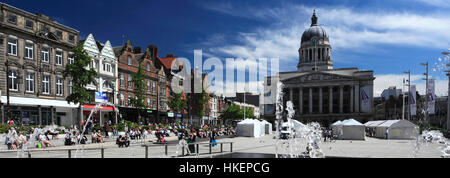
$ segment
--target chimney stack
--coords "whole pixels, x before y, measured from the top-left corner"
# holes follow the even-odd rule
[[[133,48],[135,49],[133,50],[135,54],[139,54],[143,52],[142,51],[141,47],[138,46]]]

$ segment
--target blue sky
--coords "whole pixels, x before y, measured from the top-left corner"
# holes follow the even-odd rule
[[[97,40],[103,42],[110,40],[113,46],[121,46],[124,40],[131,39],[134,45],[144,47],[151,44],[159,46],[159,54],[162,58],[168,53],[173,53],[177,56],[193,59],[193,49],[202,49],[204,58],[215,56],[223,60],[227,57],[242,58],[276,57],[280,59],[280,71],[296,71],[301,34],[309,26],[313,9],[316,9],[319,24],[325,28],[330,37],[332,48],[332,58],[335,68],[354,67],[373,70],[376,78],[374,91],[376,95],[389,86],[402,87],[403,71],[411,70],[413,83],[417,84],[418,89],[422,94],[425,87],[421,74],[426,70],[419,63],[429,61],[431,71],[435,63],[439,63],[438,58],[443,58],[440,52],[447,51],[450,46],[450,0],[381,0],[359,1],[347,0],[325,1],[261,1],[257,0],[237,1],[215,0],[157,1],[139,0],[117,1],[89,1],[85,0],[69,1],[45,0],[35,1],[29,0],[1,0],[6,3],[33,13],[42,13],[63,24],[79,30],[83,39],[91,32]],[[447,81],[440,69],[430,74],[436,81],[436,91],[438,95],[444,95],[447,89]]]

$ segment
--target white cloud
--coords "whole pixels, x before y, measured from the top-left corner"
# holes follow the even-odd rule
[[[416,0],[416,1],[424,3],[432,6],[441,7],[450,7],[450,0]]]
[[[402,89],[403,82],[403,78],[407,79],[409,77],[405,74],[380,74],[382,75],[377,75],[375,76],[376,78],[374,82],[374,96],[380,96],[383,90],[386,89],[391,86],[396,86],[397,89]],[[438,96],[447,96],[448,86],[448,80],[436,79],[435,82],[435,94]],[[416,89],[420,94],[424,94],[426,86],[422,75],[411,75],[411,85],[416,85]],[[407,86],[405,86],[404,91],[408,90]]]
[[[384,44],[405,45],[430,48],[447,48],[450,44],[450,20],[447,14],[428,14],[426,15],[407,12],[358,12],[353,9],[337,7],[325,7],[316,9],[319,20],[319,24],[327,30],[333,49],[344,49],[358,51],[362,51],[378,44]],[[298,57],[297,51],[300,45],[300,38],[304,29],[308,28],[310,24],[310,19],[313,8],[301,5],[294,5],[288,4],[279,8],[246,9],[244,12],[238,9],[244,7],[234,7],[230,4],[220,4],[217,8],[213,5],[208,5],[208,9],[234,16],[253,18],[273,22],[272,25],[250,29],[246,32],[241,32],[234,38],[239,39],[239,43],[232,44],[232,43],[209,47],[211,53],[219,53],[225,55],[241,57],[278,57],[282,60],[287,61],[296,61]],[[235,9],[233,12],[225,9]]]
[[[325,28],[329,36],[333,49],[332,54],[342,50],[354,52],[365,52],[369,55],[374,54],[380,44],[437,49],[447,49],[450,44],[450,23],[449,14],[439,14],[438,12],[422,13],[404,11],[388,12],[383,10],[367,12],[345,7],[337,7],[328,6],[315,9],[319,19],[319,24]],[[236,35],[220,38],[224,40],[231,38],[239,42],[224,42],[219,44],[204,47],[207,53],[220,56],[248,58],[275,57],[280,58],[280,71],[289,70],[294,70],[298,60],[298,50],[303,31],[310,26],[313,7],[300,5],[286,4],[281,7],[261,8],[247,8],[243,6],[234,6],[229,3],[217,6],[208,5],[207,9],[233,16],[259,20],[270,23],[271,25],[256,27],[240,32]],[[374,96],[379,96],[383,90],[392,85],[402,89],[402,78],[408,76],[399,74],[381,74],[376,76],[374,84]],[[436,79],[436,95],[447,95],[447,80]],[[425,85],[421,75],[413,75],[411,79],[417,86],[418,93],[423,93]],[[435,0],[429,3],[437,5],[445,1]],[[334,61],[343,60],[334,58]]]

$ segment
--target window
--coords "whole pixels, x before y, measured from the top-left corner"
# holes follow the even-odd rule
[[[74,35],[69,35],[68,39],[69,39],[70,42],[74,42],[75,40],[75,39]]]
[[[104,62],[103,65],[103,71],[106,71],[106,66],[105,68],[106,64]]]
[[[26,20],[25,25],[26,28],[32,29],[34,25],[33,21],[29,20]]]
[[[49,48],[44,47],[44,49],[43,47],[41,53],[42,55],[42,61],[45,62],[49,62]]]
[[[125,82],[124,75],[125,74],[120,74],[120,86],[123,87]]]
[[[56,54],[56,60],[55,58],[56,62],[56,65],[62,65],[62,51],[57,51]]]
[[[120,94],[120,105],[123,106],[125,105],[125,99],[123,94]]]
[[[147,71],[150,71],[150,63],[147,63],[146,67]]]
[[[25,58],[29,59],[33,59],[33,50],[34,46],[33,43],[28,43],[28,41],[25,45]]]
[[[152,83],[152,91],[155,92],[156,92],[156,82],[154,80]]]
[[[111,65],[110,64],[106,64],[106,70],[107,72],[111,72]]]
[[[26,80],[26,92],[34,92],[34,73],[27,73]]]
[[[129,55],[127,59],[128,61],[128,65],[132,65],[132,59],[130,55]]]
[[[132,76],[130,75],[128,75],[128,88],[132,88]]]
[[[183,80],[180,80],[179,82],[179,86],[183,86]]]
[[[73,64],[74,62],[73,54],[69,54],[68,59],[69,64]]]
[[[18,72],[15,70],[11,70],[9,73],[9,89],[14,91],[18,91],[19,82],[18,81]]]
[[[131,99],[132,98],[131,94],[128,94],[128,106],[132,106]]]
[[[17,56],[17,39],[8,39],[8,54],[11,55]]]
[[[61,39],[62,37],[62,32],[60,31],[56,31],[56,36]]]
[[[147,80],[147,91],[150,92],[151,90],[151,81],[149,80]]]
[[[44,75],[43,78],[42,82],[43,84],[42,93],[45,94],[50,94],[50,76],[48,75]]]
[[[8,22],[15,24],[17,23],[17,16],[15,15],[9,15],[8,18]]]
[[[73,92],[73,82],[71,81],[70,80],[68,84],[69,88],[69,94],[72,94]]]
[[[61,96],[63,95],[63,79],[61,78],[56,78],[56,95]]]
[[[106,81],[103,83],[103,88],[107,89],[105,88],[111,88],[110,84]]]
[[[151,105],[150,101],[150,97],[147,97],[147,107],[150,107],[150,103]]]

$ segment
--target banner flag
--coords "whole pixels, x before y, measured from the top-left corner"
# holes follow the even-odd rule
[[[427,93],[428,103],[428,113],[431,114],[435,114],[435,80],[433,79],[429,79],[428,82],[428,89]]]
[[[410,102],[410,112],[411,116],[415,116],[416,114],[416,87],[415,85],[411,85],[410,88],[409,98]]]

